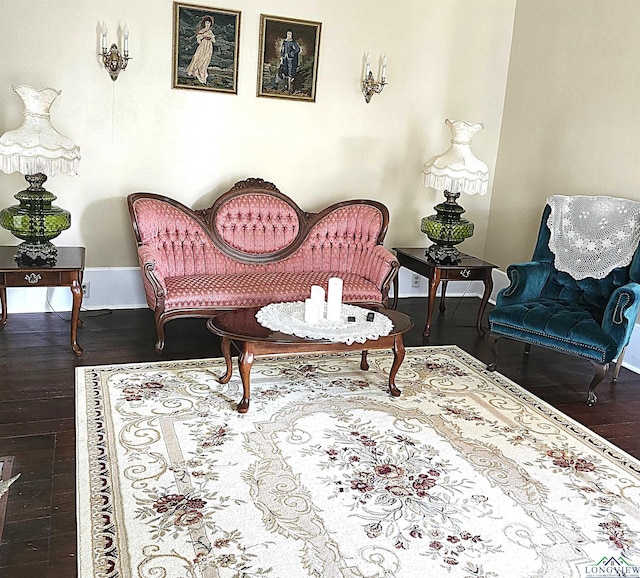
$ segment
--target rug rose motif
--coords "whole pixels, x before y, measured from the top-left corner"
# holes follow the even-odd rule
[[[370,370],[361,372],[359,355],[353,353],[259,357],[253,365],[251,410],[243,416],[235,411],[242,387],[237,371],[226,386],[216,381],[225,372],[223,359],[86,367],[77,368],[79,571],[80,577],[268,578],[515,577],[586,577],[610,560],[629,569],[640,560],[640,463],[499,374],[485,371],[484,364],[454,346],[410,348],[395,380],[403,395],[391,399],[386,385],[393,354],[383,351],[369,353]]]

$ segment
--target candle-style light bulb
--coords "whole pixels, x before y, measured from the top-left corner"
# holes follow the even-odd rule
[[[103,21],[102,28],[102,47],[103,51],[106,51],[107,47],[107,36],[108,30],[106,25]]]
[[[370,66],[371,58],[370,60],[370,55],[367,51],[366,56],[366,65],[365,76],[368,76],[370,71]]]
[[[126,57],[128,54],[129,48],[128,44],[129,34],[129,30],[127,25],[126,24],[123,31],[124,41],[124,53]]]
[[[382,67],[382,81],[384,82],[386,77],[387,61],[387,60],[386,56],[383,56]]]

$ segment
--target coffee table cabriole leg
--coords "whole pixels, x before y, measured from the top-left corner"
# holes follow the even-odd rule
[[[393,346],[394,358],[389,377],[389,389],[391,396],[396,397],[401,396],[401,390],[398,389],[395,384],[395,378],[399,368],[402,363],[405,356],[405,348],[403,343],[402,334],[395,336]]]
[[[222,384],[226,384],[230,381],[232,374],[231,346],[231,342],[227,337],[223,337],[220,344],[221,350],[226,363],[226,374],[218,378],[218,382]]]
[[[241,351],[238,358],[238,365],[243,387],[243,396],[237,407],[237,411],[240,413],[245,413],[248,411],[250,402],[250,374],[254,358],[254,344],[250,342],[243,342]]]

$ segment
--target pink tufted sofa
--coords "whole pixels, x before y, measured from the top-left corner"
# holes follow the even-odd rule
[[[336,203],[317,213],[306,213],[272,184],[261,179],[251,178],[237,183],[208,209],[195,211],[172,199],[151,193],[135,193],[127,196],[148,306],[154,311],[157,335],[156,352],[160,355],[164,347],[164,325],[170,320],[182,317],[209,317],[222,310],[257,306],[273,302],[303,300],[309,296],[311,284],[327,287],[329,277],[338,276],[343,279],[343,298],[345,302],[373,305],[387,305],[389,286],[397,274],[399,265],[395,256],[381,245],[388,227],[388,210],[383,204],[372,200],[353,200]]]

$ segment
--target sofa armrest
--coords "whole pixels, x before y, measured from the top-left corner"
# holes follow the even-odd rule
[[[138,246],[138,257],[142,273],[143,281],[147,302],[150,308],[155,309],[159,306],[163,306],[166,290],[165,277],[161,265],[162,261],[160,257],[154,249],[146,245]]]
[[[636,319],[640,305],[640,284],[632,282],[616,289],[611,295],[604,313],[602,324],[603,330],[612,337],[619,345],[618,355],[624,346],[628,343],[635,325]]]
[[[398,273],[399,267],[399,263],[395,255],[381,245],[375,245],[367,250],[358,262],[358,267],[354,272],[373,283],[382,290],[383,300],[386,299],[392,281]]]
[[[496,307],[522,303],[538,298],[551,273],[552,267],[549,263],[543,263],[535,261],[510,265],[507,269],[507,274],[510,280],[510,285],[499,292],[496,299]]]

